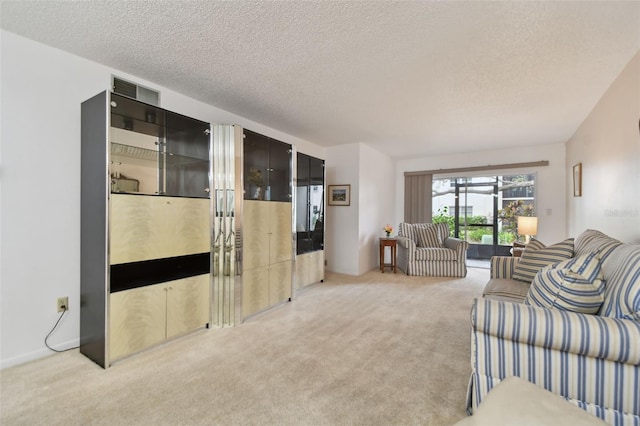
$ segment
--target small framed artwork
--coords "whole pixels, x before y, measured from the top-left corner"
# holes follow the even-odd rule
[[[573,193],[574,197],[582,197],[582,163],[579,163],[573,166]]]
[[[350,206],[350,185],[328,185],[328,204],[334,206]]]

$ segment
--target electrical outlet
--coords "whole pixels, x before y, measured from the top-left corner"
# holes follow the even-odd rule
[[[62,312],[66,310],[69,310],[68,299],[68,297],[62,297],[57,299],[57,310],[58,312]]]

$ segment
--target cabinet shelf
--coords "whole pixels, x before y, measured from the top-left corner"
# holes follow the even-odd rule
[[[191,166],[200,164],[207,165],[209,159],[202,159],[176,154],[157,151],[139,147],[111,142],[111,159],[112,163],[124,163],[156,168],[158,167],[160,161],[166,160],[165,168],[177,168],[185,166]]]

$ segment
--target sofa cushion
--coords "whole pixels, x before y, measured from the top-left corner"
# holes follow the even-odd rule
[[[602,309],[599,314],[603,316],[640,321],[640,245],[627,244],[623,244],[615,250],[610,258],[610,265],[614,271],[610,278],[607,281]]]
[[[453,261],[457,260],[457,251],[447,248],[431,248],[421,247],[416,249],[415,260],[422,261]]]
[[[579,313],[594,314],[599,311],[604,300],[604,290],[605,286],[598,251],[567,260],[554,265],[546,266],[536,274],[524,302],[528,305],[550,308],[554,308]]]
[[[417,243],[418,247],[435,248],[441,248],[442,246],[443,239],[440,237],[437,226],[433,224],[427,224],[423,227],[416,227],[417,239]]]
[[[546,247],[541,242],[534,240],[528,244],[523,253],[520,260],[514,268],[514,272],[511,278],[531,283],[537,272],[546,266],[554,264],[573,257],[573,248],[574,238],[569,238],[559,243]]]
[[[483,297],[495,300],[499,300],[520,303],[522,303],[527,295],[530,287],[530,284],[521,281],[505,278],[491,278],[483,290]]]

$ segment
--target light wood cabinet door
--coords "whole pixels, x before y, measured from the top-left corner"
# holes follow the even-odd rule
[[[179,280],[113,293],[110,297],[110,359],[116,359],[137,352],[161,342],[171,337],[206,326],[209,321],[209,284],[210,274],[206,274]]]
[[[244,318],[261,311],[269,307],[269,267],[265,266],[249,270],[245,270],[243,274],[242,311],[242,316]]]
[[[317,251],[309,253],[309,280],[308,284],[316,283],[324,280],[324,251]]]
[[[158,284],[114,293],[110,294],[110,311],[109,326],[110,336],[109,347],[110,359],[116,359],[138,351],[163,341],[166,337],[166,297],[165,284]]]
[[[209,303],[210,297],[209,286],[210,274],[191,277],[166,283],[167,293],[167,324],[166,329],[168,338],[205,326],[209,322],[210,312],[210,307]]]
[[[288,300],[291,296],[292,263],[289,261],[282,262],[271,265],[269,273],[269,306]]]
[[[243,208],[243,282],[242,313],[243,319],[291,297],[292,273],[292,204],[287,202],[259,201],[245,200]]]
[[[271,236],[269,250],[269,263],[272,264],[292,259],[292,204],[284,202],[269,202],[270,212],[270,231]]]
[[[110,231],[110,264],[117,264],[201,253],[210,251],[210,233],[209,200],[205,199],[123,194],[111,194]]]
[[[292,259],[292,232],[291,203],[257,201],[245,200],[243,208],[243,269],[250,269]]]
[[[296,257],[296,289],[299,289],[305,286],[319,282],[324,280],[324,251],[315,251],[309,253],[298,255]]]
[[[309,284],[309,264],[310,258],[308,254],[302,254],[296,256],[295,269],[295,279],[296,277],[295,286],[296,290],[300,289]]]
[[[270,202],[245,200],[243,207],[243,269],[246,270],[269,265],[269,249],[270,245],[269,241],[270,233]]]

